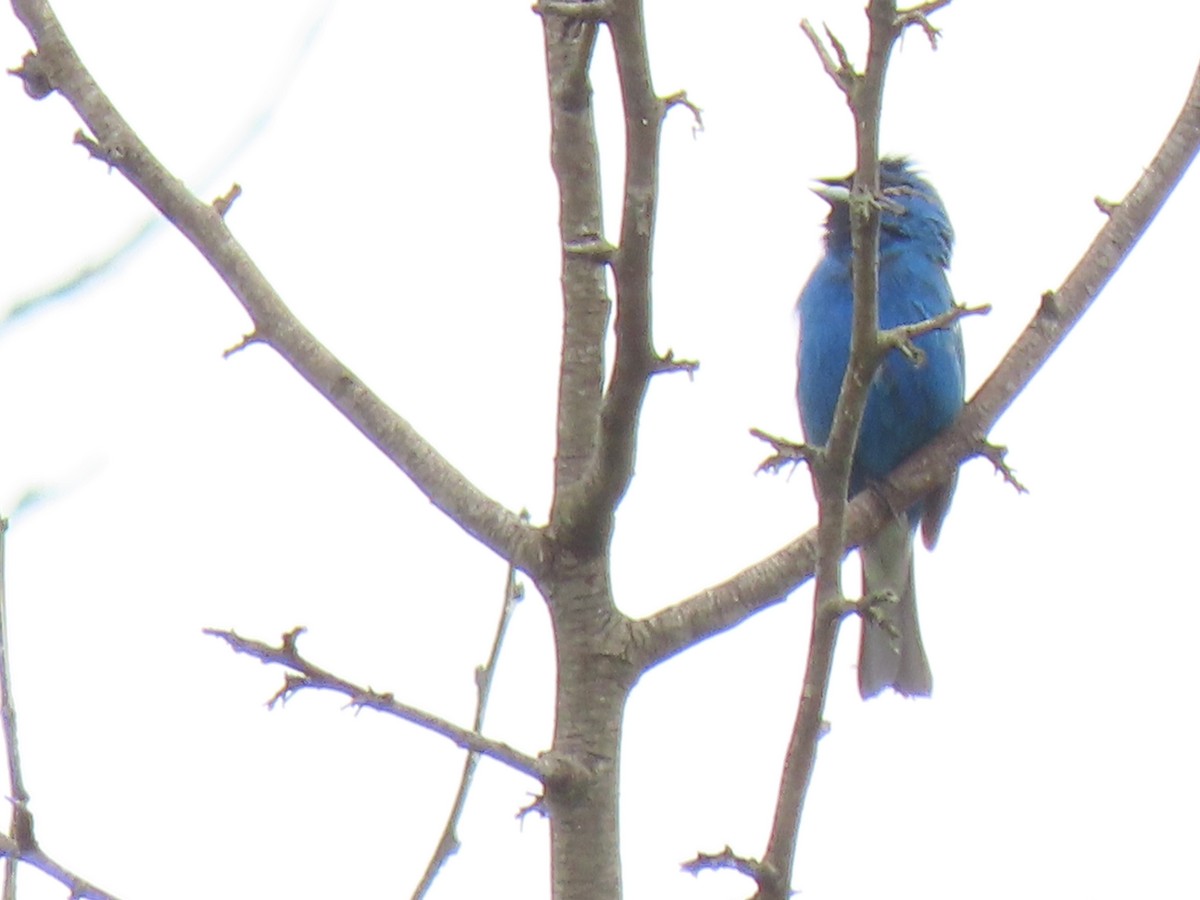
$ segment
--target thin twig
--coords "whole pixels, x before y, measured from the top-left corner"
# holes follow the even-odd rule
[[[736,871],[757,881],[763,880],[765,876],[763,863],[751,858],[739,856],[727,845],[722,851],[712,854],[700,852],[692,859],[681,864],[682,871],[695,875],[702,871],[727,869]]]
[[[920,26],[926,35],[932,49],[936,50],[941,32],[928,21],[928,15],[950,4],[951,0],[931,0],[915,7],[897,11],[896,25],[901,29],[913,25]]]
[[[673,349],[668,349],[663,355],[655,359],[651,374],[656,374],[680,372],[685,372],[692,381],[700,366],[699,361],[690,359],[675,359]]]
[[[469,751],[466,757],[455,800],[437,845],[420,882],[413,893],[413,900],[421,900],[427,893],[437,875],[448,859],[458,851],[460,844],[457,834],[457,826],[462,814],[479,757],[477,752]],[[502,643],[516,606],[523,596],[523,586],[518,582],[516,568],[510,565],[507,571],[503,606],[487,662],[476,670],[477,702],[473,728],[476,733],[481,734],[492,684]]]
[[[0,517],[0,717],[5,745],[10,801],[13,805],[13,814],[9,835],[20,849],[33,843],[32,821],[28,808],[29,796],[24,786],[17,741],[15,704],[13,697],[8,648],[7,603],[5,580],[6,563],[5,552],[8,520]],[[4,900],[14,900],[16,893],[16,857],[6,856],[3,892]]]
[[[797,443],[786,438],[770,434],[757,428],[752,428],[749,433],[758,439],[770,444],[774,453],[758,465],[757,472],[770,472],[775,473],[787,466],[793,466],[802,462],[808,463],[820,450],[803,443]]]
[[[1025,494],[1029,491],[1024,484],[1018,480],[1013,469],[1008,464],[1006,460],[1008,448],[1004,446],[992,444],[984,440],[980,440],[977,455],[990,461],[998,474],[1002,476],[1006,482],[1020,494]]]
[[[703,110],[689,99],[686,90],[680,90],[662,98],[664,113],[677,106],[682,106],[691,112],[693,119],[693,137],[704,131]]]
[[[396,716],[445,737],[464,749],[484,754],[540,781],[544,774],[540,761],[501,742],[489,739],[434,715],[396,700],[391,693],[381,693],[339,677],[317,666],[300,655],[296,645],[303,628],[296,628],[284,634],[278,647],[240,636],[232,631],[204,629],[204,633],[224,640],[237,652],[251,656],[265,663],[283,666],[300,674],[286,676],[284,685],[268,703],[269,707],[284,703],[302,689],[328,690],[348,696],[351,707],[369,708]]]
[[[3,900],[16,900],[16,863],[24,862],[35,867],[67,888],[73,900],[118,900],[115,896],[81,878],[45,854],[38,845],[34,833],[33,818],[29,808],[29,795],[24,785],[18,750],[15,704],[9,662],[9,635],[7,621],[7,600],[5,584],[7,518],[0,518],[0,720],[2,724],[9,784],[9,799],[13,806],[13,816],[9,835],[0,835],[0,853],[5,859]]]
[[[800,24],[801,29],[810,41],[822,64],[825,71],[848,99],[851,94],[854,81],[858,76],[844,58],[844,49],[826,25],[826,32],[828,37],[841,57],[842,62],[835,61],[826,48],[822,40],[808,19],[803,19]]]
[[[881,348],[893,348],[899,350],[915,364],[920,365],[924,360],[924,354],[914,342],[915,338],[936,331],[948,329],[961,319],[971,315],[986,315],[991,312],[991,306],[987,304],[970,307],[955,304],[947,311],[922,321],[886,329],[879,333],[878,341]]]

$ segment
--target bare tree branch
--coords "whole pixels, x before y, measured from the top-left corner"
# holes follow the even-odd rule
[[[600,184],[600,164],[589,71],[597,34],[597,23],[585,15],[590,12],[607,14],[607,3],[545,3],[534,7],[543,19],[551,126],[551,163],[558,184],[563,308],[563,337],[559,382],[554,488],[549,527],[555,538],[568,545],[595,546],[600,539],[596,528],[580,512],[583,478],[594,462],[604,382],[604,341],[611,309],[605,272],[617,249],[605,239]]]
[[[16,728],[16,715],[9,661],[9,637],[5,580],[6,564],[5,554],[8,523],[7,519],[0,519],[0,719],[2,723],[9,787],[8,797],[13,809],[9,835],[20,847],[33,844],[33,825],[28,803],[30,798],[23,781]],[[16,895],[16,857],[10,856],[6,859],[3,892],[4,900],[13,900]]]
[[[14,10],[35,41],[37,54],[27,58],[20,74],[27,81],[45,82],[69,101],[95,137],[79,136],[90,152],[119,171],[192,242],[236,296],[254,323],[253,340],[268,344],[412,480],[434,504],[485,546],[527,571],[536,571],[542,563],[542,534],[481,491],[434,449],[413,427],[363,384],[350,370],[301,325],[226,226],[219,209],[194,197],[152,154],[103,93],[74,50],[46,0],[13,0]]]
[[[501,646],[517,604],[523,598],[523,587],[517,579],[516,569],[510,564],[507,571],[502,611],[487,662],[476,670],[477,701],[473,729],[476,734],[482,734],[485,715]],[[457,834],[457,826],[462,814],[479,757],[478,753],[472,751],[467,754],[454,803],[432,857],[413,895],[413,900],[420,900],[427,894],[437,875],[448,859],[458,851],[460,844]]]
[[[657,206],[660,133],[668,103],[658,97],[652,84],[641,2],[634,0],[617,0],[608,23],[612,37],[624,111],[625,149],[625,177],[619,247],[612,266],[616,289],[615,352],[612,377],[604,399],[598,459],[588,497],[606,510],[615,510],[632,477],[636,448],[637,424],[648,383],[657,366],[651,331],[651,278],[653,243]]]
[[[284,634],[278,647],[240,636],[230,630],[204,629],[204,633],[224,640],[237,652],[257,658],[264,663],[283,666],[299,674],[286,676],[284,685],[267,704],[270,709],[304,689],[326,690],[344,694],[355,708],[369,708],[396,716],[447,738],[463,749],[488,756],[538,780],[548,776],[547,766],[535,758],[516,750],[505,743],[486,738],[474,731],[464,729],[444,719],[396,700],[391,693],[381,693],[341,678],[317,666],[301,656],[296,647],[297,641],[304,628],[296,628]]]

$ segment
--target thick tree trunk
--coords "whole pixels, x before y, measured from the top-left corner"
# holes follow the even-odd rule
[[[620,741],[624,705],[637,674],[626,653],[627,625],[612,603],[607,562],[602,556],[580,561],[565,553],[548,594],[557,647],[557,710],[552,755],[562,761],[561,776],[547,779],[545,805],[550,818],[553,897],[557,900],[615,900],[621,896],[618,812]]]

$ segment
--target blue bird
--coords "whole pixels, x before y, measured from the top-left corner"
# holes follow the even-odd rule
[[[962,338],[958,324],[914,339],[926,358],[919,366],[896,350],[889,351],[871,383],[853,461],[849,489],[851,496],[888,476],[900,463],[951,423],[963,405],[965,376]],[[860,693],[865,700],[889,686],[906,696],[930,695],[933,680],[919,632],[913,571],[914,533],[920,523],[925,546],[934,546],[956,484],[954,478],[896,517],[860,548],[864,597],[890,589],[900,602],[876,609],[891,627],[863,618],[858,673]],[[881,160],[880,186],[884,199],[880,236],[878,302],[881,329],[918,322],[948,311],[954,304],[946,273],[952,252],[953,232],[943,205],[934,188],[902,157]],[[853,297],[849,193],[852,177],[823,180],[815,192],[831,205],[825,228],[825,252],[802,291],[797,304],[800,326],[797,399],[806,442],[823,447],[827,442],[849,354]]]

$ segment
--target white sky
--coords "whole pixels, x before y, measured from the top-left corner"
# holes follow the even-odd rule
[[[408,896],[431,852],[454,791],[462,755],[439,737],[311,693],[270,714],[262,707],[283,677],[199,634],[212,625],[267,639],[303,623],[303,651],[321,665],[465,723],[500,602],[504,565],[457,530],[269,350],[220,357],[248,327],[235,301],[180,236],[160,227],[114,270],[56,306],[0,330],[0,510],[36,487],[56,494],[14,519],[8,545],[9,618],[26,776],[44,849],[124,898]],[[1197,176],[1190,176],[1085,321],[993,432],[1032,494],[1018,498],[982,461],[967,464],[938,552],[918,559],[922,622],[937,687],[931,701],[858,700],[853,669],[857,627],[844,631],[818,766],[804,822],[795,886],[808,898],[1194,897],[1200,747],[1193,682],[1200,607],[1195,578],[1194,354]],[[159,157],[206,198],[243,184],[229,223],[302,321],[485,490],[543,522],[549,499],[560,300],[540,28],[527,3],[334,3],[307,51],[323,2],[56,2],[83,60]],[[865,42],[861,2],[722,4],[647,0],[652,58],[659,92],[685,88],[706,113],[698,138],[681,110],[666,127],[656,265],[656,345],[702,361],[699,377],[656,380],[644,411],[637,479],[620,513],[613,574],[623,610],[646,615],[773,551],[815,521],[808,478],[754,476],[763,452],[748,427],[795,434],[793,300],[816,259],[823,204],[806,190],[811,177],[845,173],[853,160],[849,117],[796,25],[802,16],[828,21],[854,52]],[[883,148],[913,154],[942,193],[960,239],[951,278],[959,300],[996,306],[965,325],[971,388],[987,375],[1050,287],[1058,286],[1102,222],[1091,197],[1121,198],[1176,116],[1196,65],[1200,6],[1163,0],[1001,6],[961,1],[935,18],[946,34],[937,54],[914,32],[892,61]],[[622,792],[627,897],[731,898],[752,892],[739,875],[680,875],[677,864],[703,850],[761,854],[802,669],[809,591],[648,674],[628,708]],[[78,122],[61,97],[33,104],[11,78],[0,92],[0,308],[103,255],[148,216],[141,196],[70,142]],[[534,784],[485,761],[436,897],[548,895],[546,824],[513,819]],[[534,596],[521,605],[502,659],[486,731],[532,753],[545,748],[551,729],[552,660],[545,612]],[[595,64],[615,236],[621,131],[606,46]],[[11,16],[0,16],[4,66],[16,66],[30,40]],[[242,152],[231,152],[301,59],[273,117]],[[60,897],[62,890],[29,872],[23,897]]]

